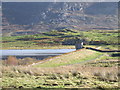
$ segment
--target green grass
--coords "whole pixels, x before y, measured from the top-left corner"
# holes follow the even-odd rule
[[[86,63],[85,65],[88,66],[101,67],[107,67],[120,66],[119,61],[119,56],[115,56],[115,57],[111,55],[115,54],[119,55],[120,53],[116,52],[117,53],[106,53],[102,56],[94,61]]]
[[[50,46],[55,47],[59,45],[60,46],[64,45],[63,42],[72,42],[69,40],[75,41],[75,37],[78,37],[82,39],[85,39],[87,43],[92,45],[92,43],[95,45],[100,45],[104,47],[105,45],[105,48],[107,44],[109,44],[109,48],[112,49],[117,49],[118,42],[119,36],[117,32],[119,31],[115,30],[104,31],[98,30],[84,31],[70,30],[65,29],[58,31],[54,30],[52,31],[39,34],[33,35],[14,36],[4,37],[2,37],[2,42],[3,40],[2,47],[4,49],[30,49],[28,48],[33,49],[39,49],[39,46],[41,50],[45,45],[45,47]],[[50,47],[49,47],[45,49],[50,49]]]
[[[119,88],[118,83],[119,83],[118,78],[120,74],[119,75],[118,68],[118,62],[111,62],[111,60],[116,60],[119,58],[117,57],[112,57],[112,55],[117,53],[102,53],[90,50],[84,49],[82,49],[77,51],[50,58],[43,60],[43,64],[42,61],[39,62],[33,66],[32,65],[26,66],[6,66],[0,67],[0,80],[2,80],[2,82],[1,87],[6,88],[95,88],[99,89],[112,88]],[[82,31],[71,30],[63,29],[65,30],[58,31],[52,30],[54,31],[33,35],[16,36],[4,37],[2,39],[3,43],[2,44],[2,49],[56,49],[75,48],[74,45],[62,45],[62,42],[71,40],[75,40],[74,37],[78,37],[86,40],[87,43],[93,41],[95,45],[87,45],[84,47],[92,47],[96,48],[101,47],[100,49],[105,50],[118,50],[118,31],[116,30],[108,30],[104,31],[100,30]],[[97,44],[96,45],[95,41],[99,41],[101,43]],[[101,42],[105,42],[102,45]],[[28,39],[29,40],[24,40],[24,39]],[[105,45],[108,44],[110,45]]]
[[[80,63],[86,61],[93,60],[97,58],[99,56],[103,54],[95,51],[83,49],[81,50],[79,50],[75,52],[73,52],[66,54],[62,55],[52,58],[51,58],[47,60],[46,61],[46,62],[39,64],[38,64],[34,67],[55,67],[67,65]]]
[[[10,47],[6,46],[2,47],[2,49],[75,49],[75,46],[71,45],[70,46],[66,45],[52,45],[54,46],[50,45],[45,45],[37,46],[33,46],[29,45],[31,46],[25,45],[23,47],[20,45],[18,46],[14,46]]]

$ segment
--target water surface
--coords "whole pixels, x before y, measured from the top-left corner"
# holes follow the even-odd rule
[[[9,56],[16,56],[18,58],[22,58],[20,59],[27,57],[35,58],[39,60],[41,60],[48,57],[59,55],[62,55],[60,54],[71,52],[76,50],[74,49],[29,49],[25,50],[0,50],[1,53],[2,51],[2,59],[5,59]]]

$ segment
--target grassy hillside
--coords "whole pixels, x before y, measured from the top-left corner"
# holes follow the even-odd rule
[[[91,45],[98,46],[96,45],[103,46],[100,48],[105,49],[105,48],[110,49],[117,49],[118,47],[118,42],[119,44],[118,40],[119,38],[118,31],[116,30],[109,30],[105,31],[99,30],[83,31],[79,31],[66,29],[63,29],[58,31],[54,30],[53,31],[39,34],[31,35],[17,36],[3,37],[2,40],[2,48],[5,49],[48,49],[53,48],[51,49],[60,48],[74,48],[75,41],[75,37],[77,37],[83,40],[85,42],[83,43],[87,45]]]
[[[95,51],[85,49],[81,49],[81,50],[74,51],[69,53],[58,56],[52,57],[53,58],[48,58],[44,60],[40,61],[35,64],[32,65],[35,67],[52,67],[67,66],[76,66],[76,67],[80,65],[92,66],[95,67],[93,66],[100,67],[107,67],[120,66],[119,63],[118,58],[119,60],[119,55],[120,53],[118,52],[107,53],[103,53]]]
[[[104,89],[109,88],[107,89],[116,88],[116,89],[120,88],[118,84],[119,84],[119,78],[120,74],[118,69],[120,65],[119,62],[119,55],[120,53],[116,52],[108,53],[103,53],[91,50],[85,49],[81,49],[76,51],[61,55],[45,59],[41,61],[32,60],[31,58],[27,58],[21,62],[24,62],[24,65],[12,66],[8,65],[7,67],[6,65],[0,66],[1,71],[0,72],[0,80],[2,80],[2,82],[1,87],[6,88],[37,88],[41,89],[48,88],[91,88]],[[84,32],[80,31],[64,29],[64,30],[57,31],[53,30],[54,31],[39,34],[35,35],[15,36],[7,37],[3,37],[2,42],[3,48],[1,49],[35,49],[66,48],[74,48],[75,41],[75,37],[78,37],[84,40],[85,44],[86,44],[85,47],[92,47],[107,50],[118,50],[118,40],[119,36],[118,35],[118,31],[114,30],[103,31],[99,30],[97,31],[93,30]],[[30,65],[26,65],[28,64],[28,61]]]
[[[61,55],[53,58],[48,59],[44,61],[44,60],[40,62],[42,64],[36,63],[38,64],[34,66],[38,67],[55,67],[67,65],[80,63],[83,62],[96,59],[98,57],[102,55],[103,54],[95,51],[83,49],[81,50],[80,50],[66,54]]]
[[[118,56],[116,57],[111,56],[118,53],[99,53],[94,51],[88,50],[82,49],[84,50],[79,50],[75,52],[73,52],[59,56],[58,56],[44,60],[43,61],[42,63],[40,62],[36,64],[27,66],[4,66],[0,67],[1,68],[2,68],[0,79],[2,79],[2,82],[1,87],[6,88],[37,88],[41,89],[48,88],[50,89],[55,88],[86,88],[109,89],[116,88],[116,89],[120,88],[118,84],[119,83],[119,79],[118,78],[120,74],[118,68],[119,63],[117,62],[118,60]]]

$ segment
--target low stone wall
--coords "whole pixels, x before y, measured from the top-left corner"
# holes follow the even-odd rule
[[[109,50],[101,50],[89,47],[86,47],[86,49],[88,49],[101,52],[120,52],[119,50],[113,50],[107,51]]]

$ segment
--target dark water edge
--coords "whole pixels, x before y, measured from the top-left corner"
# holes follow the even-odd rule
[[[42,60],[46,58],[57,56],[58,55],[43,55],[41,56],[14,56],[18,59],[31,58],[38,60]],[[8,57],[9,56],[2,56],[2,60],[6,60]]]

